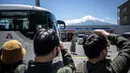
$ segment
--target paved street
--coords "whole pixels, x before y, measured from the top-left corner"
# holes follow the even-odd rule
[[[75,63],[76,64],[80,62],[84,62],[82,61],[87,60],[87,58],[84,54],[84,52],[82,46],[83,45],[78,45],[76,42],[76,53],[79,55],[72,55],[73,59],[74,59]],[[107,58],[112,59],[117,55],[117,53],[116,46],[112,45],[111,45],[109,50],[108,51],[108,55],[109,57]],[[67,48],[70,53],[70,47],[71,43],[69,42],[63,42],[63,43],[65,47],[66,48]]]

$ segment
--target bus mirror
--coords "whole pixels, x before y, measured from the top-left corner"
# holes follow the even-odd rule
[[[64,30],[66,29],[66,25],[64,21],[60,20],[57,20],[57,26],[58,26]]]
[[[57,20],[57,26],[59,27],[61,36],[61,40],[63,41],[63,39],[66,39],[66,26],[65,22],[61,20]]]
[[[57,20],[57,23],[60,24],[65,24],[65,22],[61,20]]]

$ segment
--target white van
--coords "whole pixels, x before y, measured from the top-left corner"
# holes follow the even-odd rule
[[[77,43],[81,45],[82,45],[83,39],[85,35],[86,34],[78,34],[77,37]]]

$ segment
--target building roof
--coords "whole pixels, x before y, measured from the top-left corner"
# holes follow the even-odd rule
[[[117,7],[120,8],[130,2],[130,0],[127,1],[119,6]]]

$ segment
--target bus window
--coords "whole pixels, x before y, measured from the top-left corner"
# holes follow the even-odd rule
[[[29,23],[26,19],[24,22],[23,20],[23,29],[27,29],[25,30],[29,29]]]
[[[1,10],[1,15],[0,20],[1,18],[0,23],[4,23],[2,24],[6,27],[5,28],[10,30],[11,31],[16,31],[14,30],[18,31],[23,29],[21,27],[23,26],[23,22],[26,20],[24,20],[25,18],[28,19],[27,16],[28,12],[23,12],[13,11],[15,12],[12,11],[8,12],[10,11],[6,12],[2,12]],[[4,31],[4,30],[3,29],[3,31]]]
[[[34,35],[37,31],[38,30],[41,28],[49,29],[53,29],[57,30],[56,22],[56,18],[55,17],[52,13],[45,11],[28,11],[30,10],[26,11],[20,11],[16,10],[18,11],[12,10],[14,11],[9,10],[11,11],[7,10],[9,11],[1,11],[0,13],[1,15],[0,20],[1,18],[0,23],[0,28],[1,28],[0,30],[5,31],[6,28],[8,31],[19,31],[25,36],[31,39],[33,39]]]
[[[31,24],[30,26],[34,25],[32,26],[34,27],[31,28],[35,29],[37,27],[35,25],[40,25],[38,24],[42,25],[41,24],[45,26],[43,27],[49,28],[53,28],[53,24],[55,24],[53,17],[52,18],[51,13],[45,12],[32,12],[30,16],[30,20]],[[55,20],[56,20],[56,19],[55,18]]]
[[[4,25],[0,25],[0,29],[3,29],[4,31],[5,27]]]
[[[36,25],[36,29],[38,30],[42,28],[42,24],[38,24],[40,25]]]
[[[49,18],[47,20],[48,28],[52,28],[53,21]]]
[[[3,20],[0,20],[0,28],[1,30],[5,30],[8,29],[9,21],[5,19],[1,19]]]
[[[11,22],[8,27],[8,29],[13,30],[14,28],[14,26]]]

